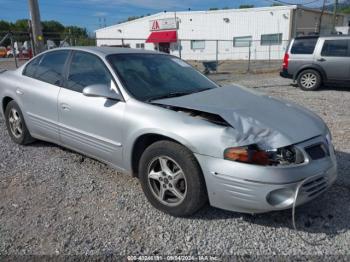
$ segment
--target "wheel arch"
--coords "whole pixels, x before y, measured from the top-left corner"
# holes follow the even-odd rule
[[[12,101],[14,101],[14,99],[13,98],[9,96],[6,96],[2,99],[1,104],[1,108],[3,115],[5,115],[5,111],[8,104]]]
[[[321,77],[321,81],[323,82],[327,80],[327,75],[325,71],[321,66],[314,64],[307,64],[309,65],[305,65],[298,70],[294,75],[294,80],[297,80],[299,76],[303,71],[308,70],[313,70],[317,71],[320,75]]]
[[[179,139],[176,139],[169,136],[157,133],[144,133],[136,138],[131,149],[131,152],[130,157],[131,155],[130,163],[131,173],[133,177],[138,177],[138,174],[139,162],[144,151],[151,145],[156,142],[164,140],[171,141],[181,145],[193,152],[183,141],[179,141]]]

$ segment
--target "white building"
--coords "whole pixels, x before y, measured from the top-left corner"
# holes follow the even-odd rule
[[[120,46],[127,46],[133,48],[142,48],[167,52],[188,60],[203,60],[248,59],[249,55],[253,59],[280,59],[283,55],[290,39],[297,35],[310,35],[318,31],[320,11],[294,6],[282,6],[242,9],[231,9],[211,11],[196,11],[164,12],[123,23],[96,30],[97,45]],[[332,31],[332,13],[325,12],[322,18],[321,33],[328,33]],[[337,25],[343,25],[348,22],[342,14],[337,16]]]

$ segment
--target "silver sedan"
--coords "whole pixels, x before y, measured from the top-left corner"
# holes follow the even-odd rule
[[[55,143],[82,153],[109,164],[118,170],[138,177],[147,198],[154,207],[175,216],[188,216],[200,209],[207,201],[213,206],[228,210],[250,213],[258,213],[290,208],[311,200],[327,190],[336,179],[337,170],[335,156],[328,128],[320,118],[311,112],[297,105],[253,92],[247,88],[236,86],[220,87],[180,59],[166,54],[132,49],[86,47],[82,48],[61,48],[45,52],[37,56],[16,71],[7,71],[0,73],[0,97],[1,111],[5,119],[9,134],[14,142],[23,145],[38,139]]]

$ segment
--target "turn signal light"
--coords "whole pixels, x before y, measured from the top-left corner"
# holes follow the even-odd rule
[[[257,149],[249,149],[251,148],[244,146],[246,147],[237,147],[227,148],[224,152],[224,159],[240,162],[253,164],[262,165],[269,165],[270,163],[269,156],[267,152]]]

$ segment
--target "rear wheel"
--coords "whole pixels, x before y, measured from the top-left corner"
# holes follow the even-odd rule
[[[18,105],[15,101],[10,101],[12,102],[9,102],[6,108],[5,113],[6,124],[8,132],[11,138],[15,143],[23,145],[33,142],[34,140],[31,136],[28,130],[24,120],[23,114]]]
[[[141,158],[139,168],[140,172],[139,176],[143,190],[147,198],[154,207],[166,213],[176,216],[188,216],[199,210],[207,202],[207,194],[204,179],[199,166],[193,154],[188,149],[177,143],[169,141],[160,141],[153,144],[145,150]]]
[[[305,91],[310,91],[317,90],[320,86],[322,81],[321,78],[320,74],[316,71],[311,69],[309,69],[301,72],[298,77],[297,81],[300,88]]]

